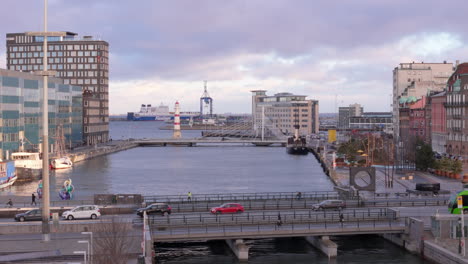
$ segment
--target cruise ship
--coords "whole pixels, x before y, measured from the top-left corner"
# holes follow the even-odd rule
[[[173,119],[174,113],[169,111],[169,107],[161,103],[158,107],[154,107],[150,104],[142,104],[139,112],[136,113],[132,112],[128,112],[127,117],[127,121],[169,121]],[[192,118],[200,115],[200,112],[181,112],[180,115],[181,120],[189,120]]]

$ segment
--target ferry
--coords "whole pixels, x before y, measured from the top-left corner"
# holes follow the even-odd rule
[[[29,181],[34,180],[41,179],[42,175],[42,162],[41,154],[37,152],[16,152],[11,154],[11,158],[14,162],[15,170],[16,168],[16,173],[19,177],[18,181]]]
[[[169,111],[169,107],[161,103],[158,107],[154,107],[150,104],[142,104],[139,112],[136,113],[132,112],[127,112],[127,121],[164,121],[168,122],[173,120],[174,113]],[[180,115],[181,120],[188,120],[196,116],[200,116],[200,112],[181,112]]]

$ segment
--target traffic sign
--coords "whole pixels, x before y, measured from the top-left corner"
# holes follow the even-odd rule
[[[463,207],[463,201],[462,196],[457,196],[457,204],[459,209],[462,209]]]

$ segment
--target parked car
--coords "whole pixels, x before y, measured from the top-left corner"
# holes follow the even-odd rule
[[[224,204],[220,205],[222,206],[211,208],[210,212],[214,214],[231,213],[239,213],[244,212],[244,210],[243,206],[237,203],[228,203]]]
[[[78,219],[85,219],[89,218],[91,219],[95,219],[101,216],[100,210],[98,206],[94,205],[81,205],[83,206],[78,206],[70,210],[66,211],[62,213],[62,218],[69,220]]]
[[[341,209],[345,208],[345,202],[342,200],[325,200],[317,204],[314,204],[312,207],[313,210],[317,210],[332,209],[337,209],[341,210]]]
[[[15,220],[20,222],[27,221],[41,221],[42,219],[42,210],[40,209],[34,209],[23,213],[17,214],[16,214],[14,218]],[[52,213],[50,213],[50,217],[52,217]]]
[[[153,214],[159,214],[164,215],[171,214],[171,210],[172,210],[171,206],[168,205],[164,203],[153,203],[144,208],[137,209],[137,215],[140,215],[138,216],[143,217],[143,212],[144,214],[145,210],[148,215]]]

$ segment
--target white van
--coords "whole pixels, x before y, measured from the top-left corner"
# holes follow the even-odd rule
[[[100,211],[100,209],[95,205],[81,205],[69,210],[62,213],[62,218],[65,219],[69,220],[78,219],[95,219],[101,216]]]

